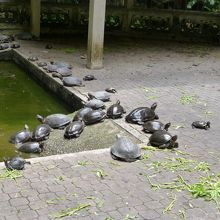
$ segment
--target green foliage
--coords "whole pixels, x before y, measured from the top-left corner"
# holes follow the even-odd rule
[[[200,0],[189,0],[187,6],[188,9],[193,9],[194,6],[196,9],[196,5],[199,5],[201,8],[201,10],[210,11],[219,11],[220,7],[220,0],[202,0],[204,1]],[[200,9],[199,7],[198,9]]]
[[[183,93],[182,97],[181,95],[180,103],[184,105],[190,104],[194,104],[197,103],[198,99],[195,95],[191,95],[184,93]]]
[[[17,170],[6,170],[6,171],[0,174],[0,180],[3,179],[11,179],[16,180],[18,178],[23,176],[21,172]]]

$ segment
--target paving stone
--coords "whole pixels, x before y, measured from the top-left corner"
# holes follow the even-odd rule
[[[13,198],[15,199],[10,199],[10,203],[11,205],[16,207],[28,204],[30,202],[25,198]]]

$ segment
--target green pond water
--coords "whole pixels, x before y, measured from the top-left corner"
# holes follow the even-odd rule
[[[8,142],[10,136],[18,131],[23,130],[25,123],[29,126],[30,130],[34,129],[36,125],[41,123],[36,119],[36,115],[40,114],[44,116],[55,113],[62,113],[66,114],[70,113],[71,109],[65,104],[56,97],[47,91],[39,85],[27,74],[20,68],[15,64],[11,62],[0,62],[0,161],[2,161],[4,157],[12,157],[19,154],[26,158],[31,157],[35,157],[38,155],[21,154],[17,152],[15,146]]]

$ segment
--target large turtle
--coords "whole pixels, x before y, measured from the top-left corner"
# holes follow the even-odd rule
[[[64,62],[58,62],[60,61],[56,62],[52,61],[50,63],[57,66],[59,68],[65,67],[66,68],[72,69],[72,65],[68,63]]]
[[[100,109],[104,109],[105,107],[105,105],[103,101],[96,99],[92,99],[90,100],[84,104],[86,107],[89,107],[95,110]]]
[[[104,91],[99,91],[92,93],[88,93],[89,99],[94,99],[94,98],[99,100],[103,101],[103,102],[111,100],[110,99],[110,94],[108,92]]]
[[[126,114],[126,112],[122,106],[121,107],[119,99],[116,103],[116,104],[111,105],[107,110],[107,117],[114,119],[119,118],[121,118],[122,117],[125,112]]]
[[[49,73],[56,72],[58,68],[57,65],[51,64],[49,64],[43,68]]]
[[[40,141],[45,140],[49,137],[50,133],[52,130],[52,128],[47,124],[41,124],[37,126],[32,133],[32,140],[36,141]]]
[[[75,137],[75,138],[79,137],[83,130],[84,130],[85,124],[82,120],[78,120],[78,121],[71,122],[66,128],[65,130],[64,137],[70,139]]]
[[[156,131],[160,130],[164,130],[168,131],[169,126],[170,128],[171,123],[168,123],[164,125],[164,124],[159,121],[148,121],[144,123],[143,126],[143,131],[147,133],[154,133]]]
[[[194,121],[192,124],[192,128],[196,128],[208,130],[210,127],[210,122],[209,121],[205,122],[207,121]]]
[[[144,124],[144,122],[156,119],[160,119],[159,118],[155,113],[155,110],[157,106],[157,103],[153,103],[151,107],[152,108],[144,107],[140,107],[133,110],[125,117],[127,118],[125,118],[128,123],[131,123]]]
[[[90,112],[94,110],[93,109],[89,107],[85,107],[81,109],[76,113],[76,114],[73,119],[73,121],[77,121],[82,119],[83,121],[84,116]]]
[[[22,157],[17,156],[15,157],[10,160],[4,160],[5,165],[8,170],[15,170],[13,169],[19,170],[23,170],[25,165],[26,164],[30,164],[30,162],[23,159]]]
[[[66,67],[58,67],[56,71],[56,72],[62,76],[63,77],[71,76],[72,74],[72,73],[71,69],[70,69]]]
[[[21,152],[28,153],[41,153],[43,150],[43,143],[33,142],[27,142],[20,145],[17,145],[17,149]]]
[[[173,136],[165,130],[159,130],[155,132],[150,136],[148,145],[151,145],[162,149],[167,148],[176,148],[178,147],[178,143],[176,142],[177,138],[177,135]]]
[[[75,86],[79,86],[83,87],[85,85],[82,85],[82,81],[78,78],[73,76],[64,77],[60,76],[58,76],[63,83],[64,86],[69,87]]]
[[[44,118],[43,116],[39,115],[37,115],[37,119],[41,122],[45,124],[48,124],[51,128],[58,129],[64,129],[71,121],[71,120],[68,115],[62,114],[52,114]]]
[[[17,132],[10,137],[9,142],[13,144],[17,144],[26,142],[31,139],[31,131],[30,133],[28,125],[25,125],[23,130]]]
[[[93,124],[104,120],[106,116],[105,112],[98,110],[94,110],[90,112],[85,115],[83,119],[86,125]]]
[[[132,142],[129,138],[125,137],[121,137],[117,135],[117,139],[115,143],[111,148],[110,152],[113,159],[121,160],[129,162],[132,162],[137,160],[141,158],[141,151],[140,147]]]

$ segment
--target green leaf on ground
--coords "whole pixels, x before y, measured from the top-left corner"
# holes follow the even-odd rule
[[[0,174],[0,180],[3,179],[11,179],[16,180],[18,178],[23,176],[21,172],[22,171],[16,170],[5,170],[5,172],[1,173]]]
[[[176,200],[177,200],[176,195],[172,195],[171,200],[172,201],[168,204],[167,208],[166,206],[164,210],[163,209],[163,214],[164,214],[171,211],[175,204]]]
[[[183,93],[183,94],[180,99],[180,103],[184,105],[190,104],[194,104],[198,102],[198,97],[195,95],[190,95],[186,93]]]
[[[107,176],[107,175],[103,169],[97,169],[99,170],[95,171],[97,176],[98,177],[102,179],[106,176]]]

